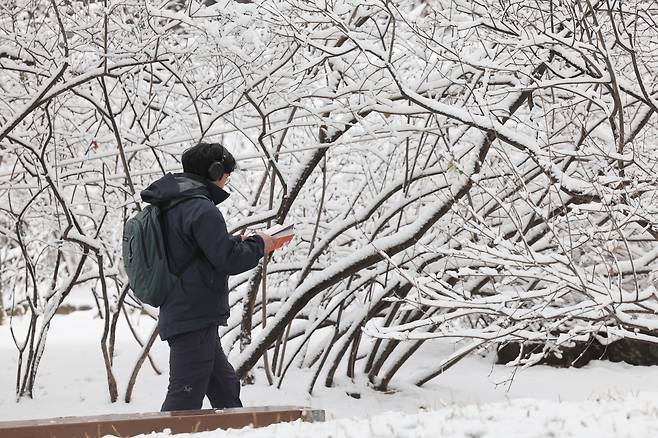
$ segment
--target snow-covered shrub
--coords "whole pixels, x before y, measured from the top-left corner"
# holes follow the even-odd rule
[[[353,377],[363,373],[383,389],[427,338],[471,339],[413,380],[420,385],[469,353],[495,341],[541,339],[551,348],[585,336],[654,338],[655,289],[648,282],[658,254],[654,195],[656,157],[655,30],[643,1],[626,2],[623,10],[588,3],[493,1],[334,1],[269,0],[247,4],[232,1],[171,3],[152,0],[109,0],[105,2],[16,0],[0,7],[0,232],[8,242],[3,292],[5,305],[24,303],[30,310],[29,335],[16,341],[20,356],[28,355],[19,392],[29,395],[52,314],[75,286],[91,284],[105,323],[103,349],[112,399],[117,397],[112,367],[113,327],[123,307],[138,318],[121,269],[119,245],[122,222],[139,207],[138,191],[159,175],[180,169],[177,160],[184,148],[202,139],[221,141],[239,158],[241,171],[231,179],[232,198],[223,206],[233,232],[285,222],[296,222],[296,241],[254,271],[231,280],[233,313],[222,339],[243,376],[263,358],[268,377],[283,384],[289,366],[314,368],[310,389],[318,379],[331,386],[338,371]]]

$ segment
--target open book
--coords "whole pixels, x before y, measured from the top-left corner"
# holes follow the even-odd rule
[[[263,231],[267,234],[271,236],[275,239],[275,249],[279,248],[293,239],[294,235],[294,224],[277,224]]]
[[[285,235],[294,235],[294,224],[280,225],[282,224],[277,224],[264,231],[267,234],[273,237],[278,236],[276,237],[281,237]]]

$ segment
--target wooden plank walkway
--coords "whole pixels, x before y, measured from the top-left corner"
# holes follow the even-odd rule
[[[100,438],[106,435],[112,435],[120,437],[127,437],[154,432],[159,432],[169,429],[171,434],[207,431],[219,429],[240,428],[248,426],[261,427],[277,423],[300,420],[309,422],[324,421],[324,411],[291,406],[267,407],[237,408],[222,410],[208,409],[204,410],[123,414],[81,417],[63,417],[47,419],[0,422],[0,438]]]

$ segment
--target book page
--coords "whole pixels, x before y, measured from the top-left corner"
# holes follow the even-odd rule
[[[286,236],[294,234],[294,224],[288,224],[280,225],[282,224],[277,224],[265,230],[264,232],[269,235],[273,237],[279,237]]]

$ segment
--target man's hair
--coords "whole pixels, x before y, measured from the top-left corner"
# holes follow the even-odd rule
[[[224,173],[229,174],[234,171],[236,167],[236,163],[235,159],[231,153],[219,143],[206,143],[202,142],[189,148],[184,152],[181,159],[184,172],[191,173],[210,179],[209,171],[210,167],[214,162],[218,162],[222,164],[224,169]]]

